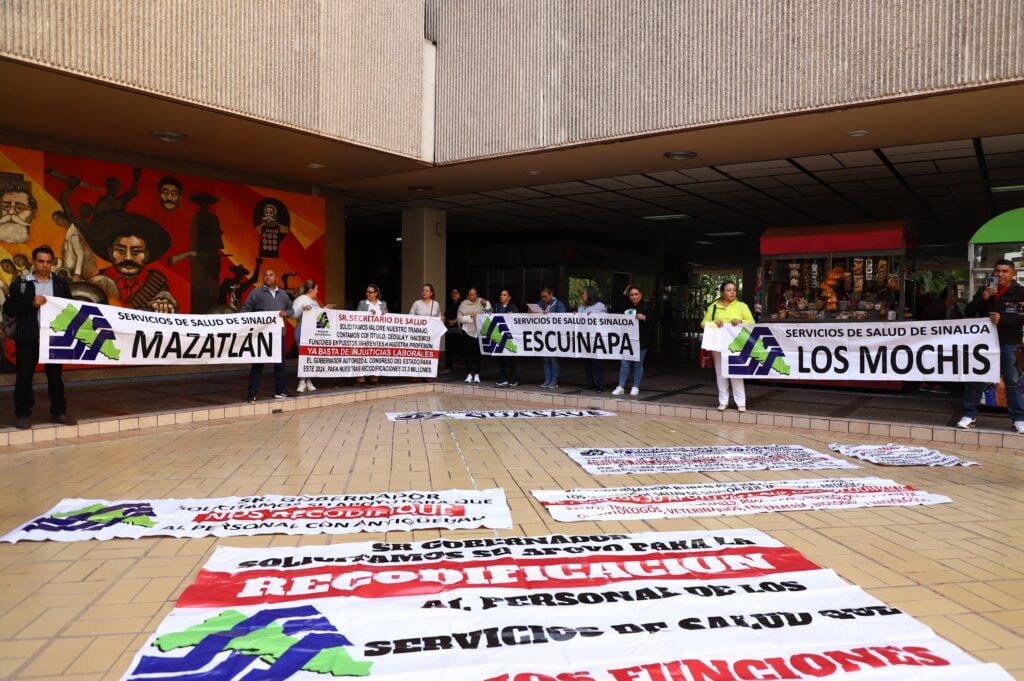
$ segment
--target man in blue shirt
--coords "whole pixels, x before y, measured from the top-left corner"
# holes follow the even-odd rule
[[[553,288],[546,286],[541,289],[540,300],[538,304],[544,314],[563,313],[567,311],[565,305],[553,295]],[[546,356],[543,359],[544,381],[540,386],[541,388],[554,389],[558,387],[559,365],[559,358]]]
[[[293,315],[290,298],[285,291],[277,286],[277,275],[273,269],[267,269],[263,276],[264,284],[261,288],[253,290],[242,305],[241,312],[268,312],[277,311],[281,317],[289,317]],[[284,351],[282,346],[282,356],[280,361],[274,364],[275,390],[275,398],[282,399],[289,397],[286,388],[285,375]],[[254,404],[260,385],[264,364],[251,364],[247,401]]]

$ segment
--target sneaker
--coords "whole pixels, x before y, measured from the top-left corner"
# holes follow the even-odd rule
[[[970,417],[964,416],[956,423],[956,427],[962,429],[974,429],[976,426],[976,419]]]
[[[496,382],[495,386],[498,387],[508,387],[509,385],[508,381],[503,380],[501,381]]]
[[[473,375],[468,373],[464,381],[466,383],[472,383],[473,379]]]
[[[640,392],[639,387],[635,386],[631,388],[630,393],[631,396],[638,396]]]
[[[77,420],[74,418],[66,414],[61,414],[63,415],[56,416],[51,419],[51,422],[63,425],[70,426],[77,425]]]
[[[547,381],[545,381],[545,382],[539,385],[539,387],[545,389],[549,387],[550,383]]]
[[[724,411],[727,409],[728,405],[724,404],[719,404],[717,408],[718,411]]]
[[[276,395],[273,396],[278,399],[287,399],[289,396],[287,392],[282,392],[274,394]]]
[[[258,400],[255,394],[249,394],[246,399],[247,404],[248,403],[254,403]]]
[[[624,389],[622,386],[618,386],[612,391],[611,395],[615,396],[619,396],[624,394]]]
[[[746,407],[744,406],[738,406],[737,409],[740,412],[746,412]]]
[[[307,379],[306,384],[306,390],[311,392],[316,390],[316,388],[312,382],[311,380]]]
[[[547,386],[548,388],[549,389],[556,389],[559,387],[557,383],[551,383]]]
[[[473,377],[473,383],[480,383],[480,378],[479,374],[474,374]]]
[[[508,387],[513,388],[518,386],[518,382],[517,381],[513,381],[508,384]]]
[[[305,391],[306,389],[306,385],[305,380],[300,380],[300,381],[296,389],[296,391],[300,393]]]
[[[16,428],[22,430],[26,430],[31,428],[31,421],[29,417],[20,417],[16,419]]]
[[[1017,434],[1024,434],[1024,421],[1013,421],[1013,427]]]

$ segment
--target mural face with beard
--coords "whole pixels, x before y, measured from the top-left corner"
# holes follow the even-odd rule
[[[138,275],[148,260],[148,250],[144,240],[136,236],[122,236],[114,241],[109,250],[110,259],[116,270],[124,276],[132,277]]]
[[[29,239],[29,231],[37,209],[37,203],[29,190],[22,185],[9,184],[0,189],[0,242],[13,243],[26,243]]]

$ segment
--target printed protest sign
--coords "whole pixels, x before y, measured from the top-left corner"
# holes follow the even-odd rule
[[[532,495],[545,506],[555,520],[567,522],[577,521],[622,520],[750,514],[781,511],[828,510],[881,506],[905,506],[950,503],[950,498],[916,490],[912,487],[881,478],[848,478],[844,479],[813,479],[778,481],[758,481],[561,490],[531,490]]]
[[[649,681],[763,678],[831,678],[859,671],[858,678],[943,679],[944,670],[957,669],[959,678],[1009,680],[997,665],[983,665],[904,613],[876,599],[756,529],[693,532],[436,539],[415,543],[370,543],[247,549],[220,547],[134,660],[123,679],[237,678],[322,679],[328,676],[366,676],[387,681],[442,679],[446,681]]]
[[[543,419],[616,416],[616,413],[597,409],[546,409],[542,410],[504,410],[482,411],[439,411],[417,412],[386,412],[389,421],[451,420],[476,420],[499,419]]]
[[[40,309],[40,363],[68,363],[119,366],[146,364],[244,364],[279,362],[282,355],[282,319],[274,312],[196,315],[156,313],[47,296],[47,301]]]
[[[622,314],[601,314],[587,315],[565,314],[523,314],[491,313],[477,317],[480,347],[483,354],[514,357],[561,357],[639,360],[639,323],[634,316]]]
[[[968,466],[977,465],[977,462],[969,461],[925,447],[904,445],[895,443],[880,445],[848,445],[833,443],[828,448],[843,455],[881,465],[898,466]]]
[[[730,445],[683,447],[609,448],[562,448],[565,452],[587,472],[594,475],[756,470],[772,470],[855,469],[856,465],[802,446],[769,444],[765,445]]]
[[[335,495],[263,496],[190,499],[115,501],[88,499],[65,499],[48,512],[2,537],[0,541],[44,540],[69,541],[157,536],[192,537],[273,534],[336,534],[441,528],[449,529],[510,528],[512,523],[503,489],[484,490],[408,491]]]
[[[298,373],[299,377],[347,377],[371,375],[383,376],[436,377],[441,338],[445,335],[445,324],[440,318],[395,314],[376,315],[366,312],[357,312],[328,309],[317,309],[314,314],[303,314]]]
[[[701,343],[704,349],[721,352],[728,361],[722,363],[722,374],[737,378],[764,378],[774,380],[808,379],[819,380],[900,380],[938,382],[997,382],[999,378],[999,343],[994,323],[987,319],[858,323],[810,323],[707,326]]]

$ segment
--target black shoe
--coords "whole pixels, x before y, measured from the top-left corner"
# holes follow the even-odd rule
[[[255,394],[249,394],[246,399],[247,404],[248,403],[254,403],[258,400]]]
[[[74,418],[66,414],[61,414],[63,415],[56,416],[51,419],[51,422],[67,426],[77,425],[77,420]]]
[[[20,417],[16,419],[16,428],[22,430],[31,429],[31,421],[29,417]]]
[[[287,399],[289,396],[287,392],[281,392],[279,393],[275,393],[274,397],[278,399]]]

